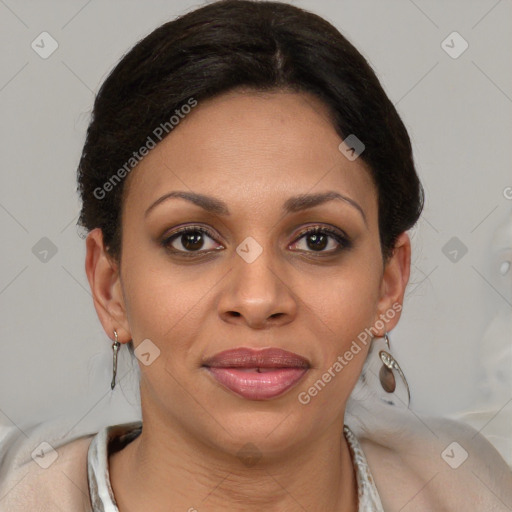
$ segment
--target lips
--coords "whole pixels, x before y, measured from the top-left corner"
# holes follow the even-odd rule
[[[309,368],[310,364],[308,360],[303,357],[291,352],[276,348],[272,348],[257,350],[246,348],[239,348],[221,352],[204,361],[203,366],[211,367],[250,368]]]
[[[244,398],[254,400],[265,400],[281,396],[297,384],[307,372],[311,365],[307,359],[297,354],[276,348],[271,348],[260,350],[255,350],[247,348],[239,348],[221,352],[204,361],[203,365],[211,376],[225,388]]]

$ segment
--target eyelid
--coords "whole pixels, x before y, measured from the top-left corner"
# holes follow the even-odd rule
[[[311,224],[302,229],[295,235],[296,239],[310,232],[320,231],[324,231],[337,236],[344,239],[349,240],[349,236],[342,230],[339,228],[332,226],[328,224],[324,224],[320,223],[321,224]]]

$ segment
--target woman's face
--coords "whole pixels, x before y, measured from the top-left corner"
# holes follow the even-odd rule
[[[249,441],[266,450],[281,450],[306,440],[317,439],[328,427],[342,429],[345,404],[361,372],[369,346],[358,341],[361,350],[349,360],[343,356],[360,336],[402,299],[409,272],[409,239],[404,233],[399,240],[400,249],[384,268],[379,240],[376,189],[362,159],[349,160],[339,149],[340,141],[322,104],[312,96],[294,93],[260,93],[235,91],[198,104],[137,166],[128,177],[122,217],[122,256],[120,272],[104,255],[99,229],[89,234],[87,268],[98,314],[110,338],[115,327],[122,342],[132,339],[136,349],[145,340],[146,361],[140,361],[143,421],[178,429],[212,446],[234,451]],[[293,388],[272,399],[247,399],[221,385],[203,365],[204,360],[221,351],[240,347],[259,348],[275,347],[298,354],[310,361],[310,368]],[[304,394],[331,368],[331,379],[305,404]],[[201,203],[177,196],[157,201],[170,192],[202,196]],[[328,193],[337,198],[319,201],[296,197]],[[391,330],[400,316],[394,313],[380,333]],[[178,228],[195,227],[190,233],[171,238]],[[332,231],[304,234],[305,229],[316,227]],[[332,367],[343,358],[342,370],[332,373]]]

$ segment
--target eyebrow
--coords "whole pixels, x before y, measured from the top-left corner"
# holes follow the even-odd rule
[[[359,211],[366,225],[367,221],[365,213],[359,204],[351,198],[334,191],[310,194],[303,194],[291,197],[284,202],[283,207],[284,213],[291,213],[300,211],[314,207],[332,200],[340,200],[349,204]],[[231,215],[226,203],[214,197],[192,192],[178,191],[173,191],[162,196],[149,206],[144,215],[146,217],[159,204],[172,198],[179,198],[184,199],[196,205],[213,214],[228,216]]]

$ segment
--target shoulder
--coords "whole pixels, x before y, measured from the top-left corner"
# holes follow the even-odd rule
[[[55,510],[57,502],[60,510],[91,510],[87,473],[87,458],[88,450],[94,434],[87,434],[68,441],[60,441],[53,431],[43,424],[22,431],[15,427],[0,429],[0,510],[12,512],[31,510]]]
[[[400,422],[399,428],[380,432],[373,436],[362,433],[359,440],[366,456],[384,507],[385,511],[420,512],[458,512],[462,510],[483,510],[494,512],[512,510],[512,471],[491,443],[481,434],[470,426],[454,420],[442,418],[422,417],[410,411],[400,411],[397,416]]]

